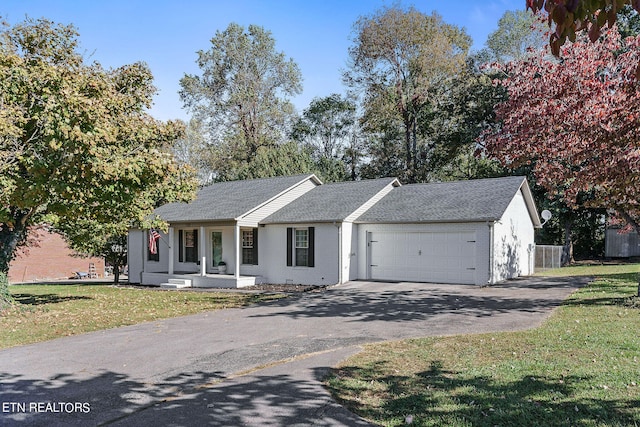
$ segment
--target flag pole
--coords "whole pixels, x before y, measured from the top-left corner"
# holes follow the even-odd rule
[[[159,239],[164,242],[167,247],[170,248],[171,248],[171,246],[168,241],[167,242],[159,232],[160,236]],[[150,229],[149,232],[152,230],[154,229]]]

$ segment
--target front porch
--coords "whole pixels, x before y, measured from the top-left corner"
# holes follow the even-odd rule
[[[189,280],[192,287],[211,288],[240,288],[263,283],[261,276],[238,276],[223,274],[210,274],[190,273],[186,272],[169,274],[168,272],[142,272],[142,283],[146,285],[160,285],[164,283],[168,283],[170,279]]]

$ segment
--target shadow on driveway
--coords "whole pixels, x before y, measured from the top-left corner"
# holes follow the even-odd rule
[[[0,384],[0,402],[15,404],[12,409],[0,412],[0,425],[53,426],[116,425],[367,425],[364,421],[337,405],[320,383],[327,369],[357,351],[360,344],[373,341],[449,334],[527,329],[537,325],[574,290],[588,283],[589,278],[539,278],[535,277],[488,287],[410,283],[351,282],[320,293],[311,293],[244,308],[205,313],[151,322],[0,351]],[[65,408],[45,408],[46,412],[29,412],[30,405],[48,402],[81,403],[81,409],[66,413]],[[83,403],[88,404],[90,411],[85,413]]]
[[[216,374],[197,372],[171,377],[152,386],[115,372],[105,372],[98,376],[78,381],[71,376],[63,376],[47,381],[22,379],[15,375],[0,372],[0,382],[4,384],[0,397],[1,402],[11,402],[12,407],[5,407],[0,415],[0,426],[78,426],[95,425],[124,426],[135,425],[142,426],[163,425],[181,426],[198,425],[219,426],[262,425],[285,426],[331,425],[350,426],[369,426],[366,422],[335,403],[321,384],[330,367],[317,367],[310,369],[311,377],[283,373],[287,368],[278,367],[275,374],[268,372],[228,379]],[[81,396],[95,396],[95,390],[101,390],[100,398]],[[55,393],[55,400],[50,399]]]
[[[513,312],[534,313],[546,312],[560,305],[567,296],[576,289],[585,285],[591,280],[587,276],[573,278],[530,278],[511,281],[488,287],[480,287],[472,285],[448,285],[421,283],[403,283],[353,282],[333,288],[321,294],[310,297],[305,295],[297,299],[284,299],[271,302],[269,307],[280,307],[282,310],[271,310],[267,313],[255,314],[250,317],[264,318],[280,315],[296,319],[303,318],[340,318],[350,322],[367,322],[371,321],[400,322],[428,319],[437,315],[455,314],[478,318]]]

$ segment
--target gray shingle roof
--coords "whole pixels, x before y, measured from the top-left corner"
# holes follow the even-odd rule
[[[404,185],[394,189],[358,218],[356,222],[402,223],[421,222],[455,222],[497,220],[501,218],[508,205],[525,181],[525,177],[517,176],[510,177],[438,183]]]
[[[261,221],[262,224],[277,223],[301,223],[342,221],[364,204],[385,187],[395,181],[396,177],[368,180],[331,183],[318,186]]]
[[[196,199],[189,203],[172,203],[164,205],[156,209],[155,213],[165,220],[172,222],[181,222],[211,220],[230,220],[235,219],[274,197],[283,191],[313,176],[309,174],[301,175],[260,179],[222,182],[213,184],[198,191]]]

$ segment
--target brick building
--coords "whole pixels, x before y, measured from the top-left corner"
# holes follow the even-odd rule
[[[42,230],[33,233],[33,240],[38,243],[23,250],[19,250],[18,254],[15,259],[11,262],[9,272],[9,283],[17,283],[46,280],[65,279],[73,277],[75,272],[89,273],[90,262],[94,264],[97,276],[103,279],[105,271],[105,264],[104,259],[96,258],[80,258],[69,248],[64,240],[59,234]]]

